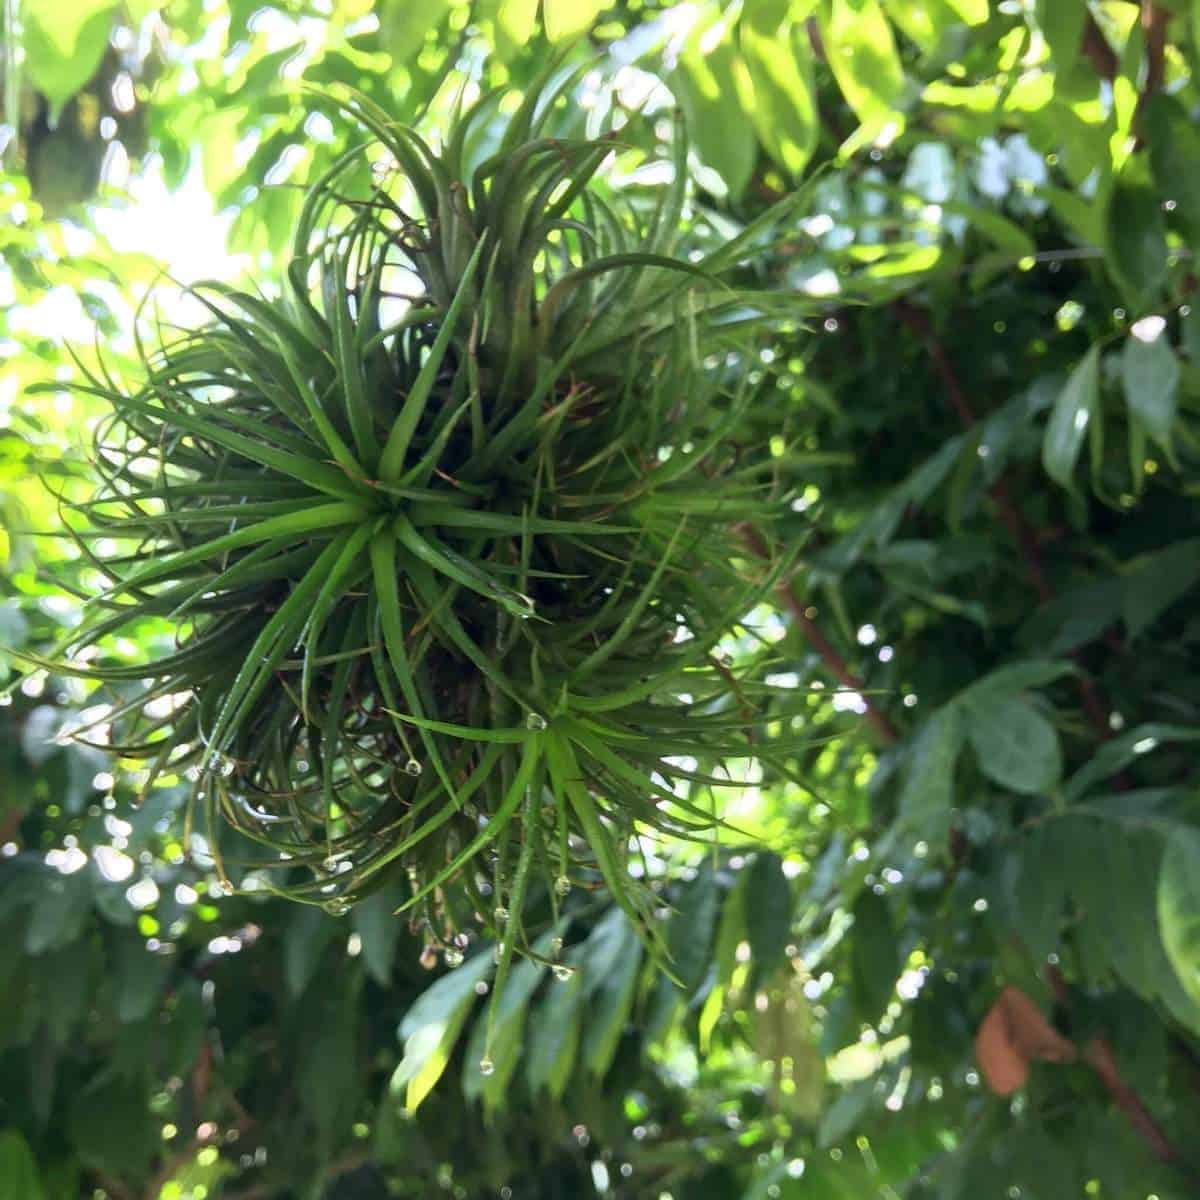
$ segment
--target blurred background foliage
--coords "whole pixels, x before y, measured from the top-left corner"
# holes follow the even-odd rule
[[[689,234],[699,254],[805,181],[810,200],[787,240],[754,264],[760,282],[820,312],[761,356],[765,398],[745,418],[744,453],[781,458],[799,495],[784,525],[802,564],[776,604],[747,615],[734,655],[771,651],[789,712],[800,689],[808,705],[789,779],[759,772],[728,814],[756,840],[708,855],[669,845],[650,864],[680,987],[656,969],[604,893],[572,894],[561,924],[570,975],[522,963],[505,984],[494,1075],[476,1069],[493,951],[482,943],[439,958],[382,893],[341,919],[253,894],[222,896],[203,839],[184,829],[182,783],[165,778],[139,807],[129,765],[57,735],[82,720],[105,721],[75,679],[28,675],[0,712],[0,1190],[13,1200],[456,1197],[1177,1198],[1200,1192],[1200,826],[1194,744],[1200,734],[1200,517],[1200,328],[1194,255],[1200,243],[1199,5],[1193,0],[745,0],[738,4],[584,0],[4,0],[0,218],[0,673],[17,671],[13,650],[44,650],[71,627],[99,573],[54,538],[58,498],[88,488],[79,445],[96,414],[77,394],[25,395],[29,384],[72,377],[73,357],[129,359],[138,322],[194,320],[177,283],[277,272],[297,214],[299,192],[353,137],[311,91],[347,83],[404,120],[435,131],[461,85],[526,87],[552,59],[592,65],[559,117],[565,134],[626,121],[633,149],[661,151],[677,106],[691,130]]]

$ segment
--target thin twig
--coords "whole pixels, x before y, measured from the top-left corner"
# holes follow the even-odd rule
[[[1126,1116],[1130,1124],[1161,1162],[1177,1165],[1180,1157],[1167,1137],[1136,1092],[1122,1077],[1111,1045],[1105,1037],[1096,1037],[1089,1042],[1084,1052],[1084,1059],[1093,1070],[1118,1107]],[[1046,969],[1047,978],[1060,1004],[1069,1007],[1070,993],[1065,980],[1056,966],[1048,965]]]
[[[1119,60],[1093,16],[1089,12],[1085,18],[1081,49],[1084,55],[1088,58],[1098,75],[1109,81],[1115,79],[1119,69]]]
[[[806,606],[796,592],[790,578],[779,582],[777,589],[780,599],[791,615],[795,625],[841,685],[861,696],[864,707],[863,715],[883,743],[889,745],[899,741],[899,734],[889,719],[864,692],[864,683],[855,676],[836,649],[806,612]],[[759,532],[748,526],[742,526],[740,531],[744,542],[755,556],[768,562],[772,557],[769,549]]]
[[[945,349],[926,313],[905,301],[898,301],[894,307],[898,317],[924,344],[935,371],[963,427],[969,430],[977,423],[977,417]],[[1040,602],[1044,605],[1055,597],[1042,564],[1037,534],[1015,503],[1003,477],[994,482],[988,489],[1002,521],[1015,541],[1027,574]],[[1108,710],[1091,679],[1081,673],[1078,683],[1083,710],[1102,740],[1112,736]],[[1077,651],[1070,656],[1079,660]]]

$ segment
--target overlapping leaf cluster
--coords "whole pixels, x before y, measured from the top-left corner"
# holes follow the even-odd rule
[[[636,922],[650,911],[625,870],[630,836],[644,830],[694,837],[717,819],[685,796],[688,785],[717,785],[716,764],[750,753],[762,680],[725,664],[718,646],[771,581],[741,559],[739,527],[771,517],[770,482],[759,465],[741,463],[728,438],[752,397],[747,352],[771,318],[767,304],[718,280],[772,225],[773,213],[697,264],[673,256],[686,205],[682,139],[677,139],[673,180],[649,200],[623,200],[596,179],[615,142],[547,138],[539,127],[556,96],[533,91],[507,119],[497,148],[486,157],[475,148],[495,130],[500,94],[459,111],[438,152],[360,97],[339,103],[374,135],[371,146],[350,150],[307,194],[282,294],[270,298],[213,285],[194,290],[213,318],[144,354],[145,377],[132,387],[92,376],[88,388],[112,404],[94,450],[102,487],[76,510],[88,519],[83,551],[112,538],[122,550],[95,562],[109,578],[73,643],[89,674],[118,690],[116,749],[152,773],[189,772],[211,835],[224,821],[271,851],[272,887],[338,912],[401,866],[430,922],[449,936],[473,910],[513,945],[530,879],[540,876],[552,901],[582,875],[602,879]],[[154,618],[171,623],[177,648],[147,664],[117,663],[103,647]],[[377,155],[370,194],[352,196],[340,182],[362,154]]]

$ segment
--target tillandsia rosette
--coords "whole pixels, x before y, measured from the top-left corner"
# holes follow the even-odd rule
[[[71,638],[74,668],[111,689],[112,749],[154,779],[184,774],[194,782],[192,813],[228,889],[247,865],[274,890],[337,912],[398,874],[410,908],[443,945],[474,920],[500,941],[504,957],[529,951],[522,915],[537,897],[553,919],[574,882],[606,886],[634,923],[653,938],[654,896],[627,863],[643,835],[710,839],[721,821],[712,790],[729,785],[731,761],[769,755],[766,666],[727,662],[721,646],[779,576],[743,548],[746,526],[767,531],[784,498],[765,455],[739,449],[731,435],[755,400],[754,366],[766,332],[793,306],[727,282],[772,236],[779,208],[695,262],[675,256],[687,206],[683,137],[675,138],[673,180],[626,197],[597,175],[617,142],[543,136],[554,93],[534,91],[505,119],[496,95],[459,108],[437,149],[357,96],[338,102],[371,136],[308,189],[279,295],[262,295],[214,284],[191,289],[212,319],[147,351],[135,386],[94,371],[82,386],[110,406],[95,439],[99,491],[74,508],[88,526],[72,536],[109,581]],[[113,638],[167,621],[175,648],[145,663],[122,662],[108,650]],[[503,129],[490,157],[468,165],[482,129]],[[344,181],[371,154],[371,185],[357,193]],[[96,539],[113,539],[122,552],[99,561]]]

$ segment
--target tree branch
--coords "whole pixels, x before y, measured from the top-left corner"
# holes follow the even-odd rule
[[[948,356],[926,313],[902,300],[896,303],[895,310],[901,321],[924,343],[935,371],[964,429],[970,429],[977,424],[977,417]],[[995,481],[988,489],[1002,520],[1018,547],[1028,575],[1040,601],[1044,603],[1053,596],[1042,566],[1036,536],[1013,500],[1003,477]]]
[[[863,691],[865,683],[855,676],[837,650],[806,613],[806,606],[796,593],[791,579],[780,581],[777,587],[779,598],[790,614],[796,627],[842,686],[859,694],[863,701],[865,718],[883,744],[890,745],[899,740],[899,734],[890,720]],[[773,556],[758,530],[743,525],[740,530],[744,542],[757,558],[767,561]]]
[[[977,422],[977,417],[945,349],[926,312],[901,299],[894,306],[898,317],[925,345],[934,369],[963,427],[970,430]],[[1055,597],[1043,568],[1037,535],[1014,501],[1002,476],[988,488],[1002,521],[1015,541],[1027,574],[1040,602],[1044,604]],[[1091,679],[1080,674],[1079,683],[1081,703],[1085,713],[1101,738],[1106,739],[1112,735],[1108,710]],[[1078,660],[1077,652],[1070,656]]]
[[[1111,82],[1117,75],[1119,68],[1118,58],[1090,12],[1086,15],[1081,48],[1083,54],[1088,58],[1098,75]]]
[[[1127,1118],[1130,1124],[1160,1161],[1170,1164],[1178,1164],[1179,1155],[1135,1091],[1122,1077],[1111,1045],[1106,1038],[1096,1037],[1089,1042],[1084,1052],[1084,1059],[1093,1070],[1117,1106]],[[1070,995],[1069,988],[1057,966],[1049,965],[1046,969],[1047,978],[1060,1004],[1069,1007]]]

